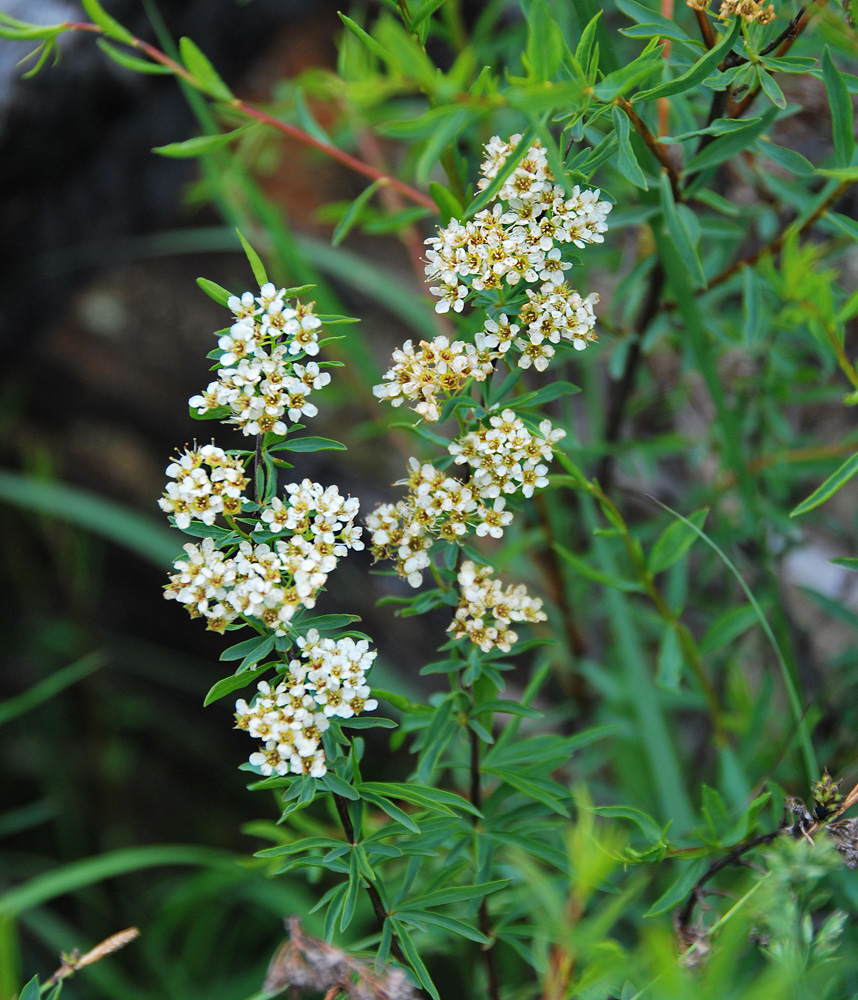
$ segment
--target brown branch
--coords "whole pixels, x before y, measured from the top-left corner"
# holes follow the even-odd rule
[[[348,842],[351,846],[356,846],[354,829],[349,815],[346,800],[334,792],[333,797],[341,824]],[[380,929],[383,933],[385,922],[388,916],[378,890],[375,885],[367,880],[366,887]],[[395,935],[391,935],[391,953],[403,966],[408,964],[397,940]]]
[[[708,282],[705,292],[725,281],[744,266],[751,266],[763,257],[777,252],[789,236],[802,233],[821,217],[855,182],[851,180],[846,180],[841,182],[807,219],[798,226],[792,223],[788,226],[771,242],[754,253],[731,264]]]
[[[713,48],[716,42],[715,36],[710,22],[705,11],[695,9],[695,13],[702,36],[707,49]]]
[[[437,214],[437,207],[431,198],[410,185],[385,173],[328,143],[320,140],[301,129],[277,118],[237,98],[228,102],[229,106],[248,117],[267,125],[303,143],[319,150],[352,170],[384,185],[388,185],[410,200]],[[139,38],[135,38],[128,45],[143,52],[156,63],[164,66],[193,86],[198,87],[199,83],[196,77],[180,64],[155,47]],[[68,30],[84,31],[99,34],[105,34],[99,25],[80,22],[65,22],[64,27]]]

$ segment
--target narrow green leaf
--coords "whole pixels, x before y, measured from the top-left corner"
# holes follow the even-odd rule
[[[790,517],[794,517],[807,512],[820,505],[826,501],[852,478],[858,471],[858,452],[848,459],[807,498],[790,512]]]
[[[299,453],[307,453],[325,450],[347,450],[345,445],[333,439],[315,436],[304,436],[295,438],[289,438],[269,450],[274,451],[287,451]]]
[[[643,589],[642,585],[635,581],[630,581],[608,574],[589,565],[584,559],[562,546],[555,543],[552,547],[556,550],[563,560],[569,564],[575,571],[587,579],[624,592],[639,592]]]
[[[693,44],[694,40],[677,26],[674,21],[634,0],[617,0],[616,5],[621,12],[641,25],[651,25],[656,26],[661,37],[676,37],[670,33],[676,31],[680,35],[679,39]],[[622,34],[628,33],[628,29],[621,29]]]
[[[761,332],[761,321],[762,295],[760,287],[760,281],[752,266],[746,266],[741,269],[742,289],[742,326],[745,343],[753,346],[758,342]]]
[[[664,630],[658,653],[656,682],[659,687],[677,693],[680,689],[680,681],[684,660],[677,630],[668,624]]]
[[[591,809],[595,814],[606,817],[628,819],[635,823],[647,839],[652,842],[658,842],[662,839],[663,833],[662,827],[648,814],[638,809],[628,806],[596,806]]]
[[[417,911],[408,908],[395,911],[398,919],[405,922],[413,922],[422,929],[424,925],[437,926],[463,937],[481,944],[489,944],[489,939],[479,931],[462,921],[451,917],[424,910]]]
[[[770,124],[776,113],[771,109],[764,116],[747,122],[743,127],[731,130],[716,138],[706,146],[688,162],[686,169],[690,174],[719,164],[751,146],[754,141]]]
[[[360,195],[354,200],[336,226],[331,241],[334,246],[338,246],[345,238],[358,220],[364,207],[374,195],[381,185],[381,180],[376,180],[362,191]]]
[[[663,63],[661,52],[661,47],[657,39],[652,39],[638,58],[609,74],[593,88],[593,92],[598,99],[605,102],[611,101],[627,92],[647,78],[662,71]]]
[[[778,108],[782,109],[786,108],[786,98],[777,82],[775,80],[773,75],[764,69],[760,69],[759,74],[759,80],[761,88],[766,95]]]
[[[340,777],[331,771],[328,771],[320,780],[323,785],[335,794],[352,801],[360,801],[360,794],[348,783]]]
[[[530,718],[543,718],[543,713],[537,710],[509,700],[491,700],[479,704],[475,706],[471,713],[472,717],[488,712],[496,712],[503,713]]]
[[[132,848],[119,849],[57,867],[31,877],[25,882],[0,893],[0,917],[18,914],[37,907],[60,896],[123,874],[153,867],[183,865],[199,865],[205,867],[233,867],[235,863],[231,854],[213,849],[181,845],[138,845]]]
[[[330,137],[317,121],[308,108],[301,87],[296,86],[293,91],[292,98],[299,125],[309,134],[321,142],[330,145],[331,141]]]
[[[368,50],[388,64],[392,61],[391,56],[379,43],[353,20],[339,11],[338,16],[349,31],[365,45]]]
[[[49,701],[63,690],[101,668],[106,662],[104,654],[98,651],[89,654],[58,670],[17,695],[0,702],[0,725],[26,713]]]
[[[167,75],[172,73],[171,69],[158,63],[131,55],[124,50],[117,48],[103,39],[97,39],[97,45],[108,57],[119,65],[134,72],[152,75]]]
[[[230,132],[213,135],[206,135],[194,137],[183,141],[152,148],[153,153],[172,158],[192,158],[204,155],[218,149],[222,148],[249,129],[252,125],[244,125]]]
[[[570,54],[562,33],[546,0],[530,0],[525,6],[528,29],[528,34],[525,52],[526,63],[536,80],[543,82],[552,79],[562,63],[565,56]]]
[[[855,148],[854,117],[852,102],[845,80],[831,58],[829,47],[826,45],[822,59],[822,71],[832,119],[832,130],[836,164],[840,167],[847,167],[851,162]]]
[[[420,956],[406,927],[395,918],[390,918],[393,930],[404,954],[420,984],[434,1000],[440,1000],[440,996]]]
[[[160,568],[169,568],[180,550],[181,536],[149,515],[124,507],[113,501],[61,483],[41,480],[26,475],[0,471],[0,502],[19,506],[29,514],[39,513],[76,526],[124,547]]]
[[[344,903],[340,923],[340,932],[345,931],[349,925],[354,914],[361,885],[361,879],[358,848],[353,846],[349,860],[349,876],[348,891]]]
[[[385,798],[372,792],[366,791],[362,786],[362,791],[361,796],[364,801],[373,804],[387,814],[391,818],[416,834],[420,834],[420,827],[408,814]]]
[[[574,58],[584,74],[587,74],[595,48],[595,41],[602,14],[601,9],[590,19],[583,31],[575,51]]]
[[[858,572],[858,558],[854,557],[841,557],[839,558],[835,558],[830,560],[833,564]]]
[[[198,81],[199,89],[215,99],[228,102],[233,100],[232,94],[211,63],[191,39],[187,37],[182,37],[179,42],[179,50],[183,63],[188,70]]]
[[[473,120],[473,112],[466,108],[457,108],[453,114],[439,124],[427,141],[425,147],[418,160],[415,169],[415,177],[420,184],[424,184],[428,181],[431,171],[435,168],[446,148],[451,145]]]
[[[209,690],[204,700],[204,707],[240,689],[244,688],[258,680],[262,675],[246,669],[243,673],[231,675],[216,682]]]
[[[504,878],[470,886],[449,887],[435,891],[413,899],[408,899],[407,908],[412,911],[452,903],[457,903],[477,898],[482,898],[503,888],[510,884],[511,879]]]
[[[651,573],[656,574],[662,572],[685,555],[698,536],[696,532],[681,522],[672,521],[655,542],[651,551],[648,561],[648,567]],[[708,507],[697,510],[688,516],[688,520],[698,528],[703,526],[709,509]]]
[[[384,782],[362,782],[357,789],[362,794],[364,789],[375,792],[383,797],[398,799],[450,815],[451,806],[479,816],[482,814],[464,797],[451,792],[429,786],[427,787],[410,783]]]
[[[638,187],[648,191],[648,184],[645,176],[638,162],[631,143],[629,122],[627,116],[616,104],[612,109],[612,118],[618,141],[618,158],[617,165],[620,173]]]
[[[731,609],[720,616],[714,621],[705,634],[699,645],[699,650],[702,655],[708,655],[732,643],[749,628],[757,623],[756,613],[753,607],[749,605],[742,605]]]
[[[272,635],[257,635],[236,644],[224,650],[218,658],[222,661],[232,661],[245,659],[249,656],[259,653],[260,659],[274,649],[276,637]]]
[[[38,976],[34,976],[23,988],[19,995],[18,1000],[39,1000],[40,996],[40,986]]]
[[[90,18],[102,28],[107,36],[129,45],[133,45],[135,41],[134,35],[113,18],[109,16],[97,0],[81,0],[82,6]]]
[[[319,836],[299,839],[288,844],[282,844],[272,847],[259,850],[254,853],[254,857],[270,858],[287,856],[312,850],[322,849],[327,851],[345,846],[342,841],[332,838]]]
[[[552,810],[563,816],[569,816],[569,810],[559,796],[566,791],[559,785],[551,780],[532,777],[512,768],[484,767],[484,771],[495,775],[500,778],[513,788],[527,796],[546,805]]]
[[[649,909],[643,916],[647,917],[656,916],[669,910],[685,900],[706,868],[706,859],[702,858],[695,861],[681,863],[680,874],[665,892]]]
[[[198,285],[212,300],[225,307],[232,293],[216,283],[208,279],[200,277],[195,280]]]
[[[660,177],[660,195],[662,210],[669,234],[677,249],[679,258],[685,268],[698,287],[706,287],[706,280],[700,257],[682,218],[677,211],[668,173],[662,173]]]
[[[253,273],[260,287],[264,284],[268,282],[268,276],[264,266],[259,256],[246,239],[240,230],[236,229],[236,232],[240,240],[251,267]]]
[[[447,226],[452,218],[459,220],[464,219],[465,209],[448,188],[435,181],[429,181],[429,192],[439,209],[442,225]]]
[[[634,95],[633,101],[641,101],[670,96],[690,90],[706,79],[710,72],[716,68],[731,50],[739,34],[742,22],[741,18],[734,18],[731,29],[723,35],[719,42],[688,70],[676,79]]]

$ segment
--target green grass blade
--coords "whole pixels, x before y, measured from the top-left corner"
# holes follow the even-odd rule
[[[61,691],[87,676],[105,664],[105,655],[97,650],[62,668],[15,697],[0,702],[0,726],[5,723],[31,710],[48,701]]]
[[[168,568],[181,549],[181,536],[167,527],[163,527],[154,517],[126,508],[115,502],[63,483],[42,480],[19,473],[0,472],[0,502],[10,504],[72,524],[126,548],[159,567]]]

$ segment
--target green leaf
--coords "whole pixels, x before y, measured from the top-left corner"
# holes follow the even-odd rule
[[[753,607],[749,605],[742,605],[731,609],[718,617],[708,629],[699,645],[700,655],[708,655],[732,643],[749,628],[757,623],[756,613]]]
[[[325,450],[347,450],[346,445],[335,440],[316,436],[302,436],[304,437],[290,438],[268,450],[273,451],[287,451],[299,453],[307,453]]]
[[[404,955],[411,967],[420,984],[434,1000],[440,1000],[440,997],[406,927],[394,917],[389,919]]]
[[[440,123],[426,143],[425,147],[418,160],[415,169],[415,177],[419,183],[424,184],[428,181],[430,173],[436,166],[444,151],[468,125],[473,120],[473,114],[468,108],[457,108],[454,113]]]
[[[772,108],[764,116],[750,121],[740,128],[733,129],[713,140],[689,161],[686,168],[687,172],[696,172],[719,164],[748,148],[753,142],[770,124],[776,113]]]
[[[619,10],[627,16],[641,25],[658,27],[657,35],[667,38],[677,38],[677,33],[680,37],[677,40],[693,43],[693,39],[686,33],[672,20],[633,0],[617,0],[616,5]],[[630,29],[621,29],[621,33],[630,34]]]
[[[832,119],[832,130],[836,164],[840,167],[846,167],[851,163],[855,148],[854,123],[854,115],[852,103],[846,83],[833,61],[827,45],[822,56],[822,71]]]
[[[565,56],[570,54],[563,35],[546,0],[532,0],[524,5],[528,28],[528,34],[525,52],[526,63],[536,80],[543,82],[552,79],[562,63]]]
[[[407,907],[412,912],[420,909],[452,903],[457,903],[477,898],[482,898],[509,885],[512,880],[508,878],[504,878],[470,886],[450,887],[438,890],[416,898],[408,900]]]
[[[39,1000],[40,996],[40,986],[38,976],[33,976],[33,978],[24,986],[19,995],[18,1000]]]
[[[153,153],[172,158],[191,158],[201,156],[224,147],[240,135],[246,132],[253,125],[248,124],[226,133],[199,136],[183,141],[152,148]]]
[[[858,558],[854,557],[842,557],[831,559],[830,562],[836,565],[841,566],[850,570],[858,572]]]
[[[530,718],[543,718],[543,713],[537,710],[509,700],[493,700],[482,702],[474,707],[470,716],[477,716],[486,712],[496,712],[503,713]]]
[[[134,72],[153,75],[167,75],[173,72],[170,68],[159,63],[134,56],[121,49],[116,48],[104,39],[97,39],[97,45],[107,56],[121,66]]]
[[[340,932],[345,931],[349,925],[354,914],[361,886],[360,861],[359,851],[358,847],[353,847],[349,859],[349,876],[348,891],[343,906],[340,924]]]
[[[652,39],[638,58],[629,63],[625,66],[611,73],[593,88],[593,93],[599,100],[609,102],[622,95],[647,78],[661,71],[663,64],[660,46],[657,39]]]
[[[79,681],[105,665],[106,659],[103,653],[97,650],[61,668],[17,695],[0,702],[0,725],[24,714],[49,701],[63,690]]]
[[[579,387],[568,381],[558,380],[547,385],[533,392],[526,393],[515,398],[514,407],[516,411],[526,408],[538,407],[546,403],[565,396],[575,394],[581,391]],[[509,376],[516,381],[519,372],[515,371]]]
[[[344,798],[354,801],[360,801],[360,796],[353,787],[340,777],[331,771],[328,771],[320,780],[322,784],[333,793]]]
[[[656,682],[659,687],[677,693],[680,689],[680,681],[684,660],[677,630],[668,624],[664,630],[658,653]]]
[[[448,815],[453,815],[452,806],[480,817],[481,812],[462,796],[437,788],[408,783],[384,782],[362,782],[356,787],[360,794],[367,790],[387,798],[397,799],[410,802],[415,805]]]
[[[231,297],[231,293],[216,283],[208,279],[200,277],[195,280],[198,286],[211,298],[219,304],[223,306],[227,306],[228,299]]]
[[[500,778],[513,788],[521,792],[525,795],[548,806],[551,810],[563,816],[569,816],[569,810],[559,796],[566,791],[555,782],[545,779],[529,776],[511,768],[490,767],[486,766],[483,770]]]
[[[669,910],[685,900],[706,868],[706,859],[700,858],[695,861],[681,863],[680,874],[671,885],[663,894],[647,911],[643,916],[648,917],[656,916]]]
[[[349,31],[365,45],[367,49],[386,63],[391,63],[391,55],[370,35],[354,21],[343,13],[339,12],[338,15],[345,26]]]
[[[101,27],[107,36],[126,44],[133,45],[135,41],[134,35],[118,22],[107,14],[97,0],[81,0],[82,6],[89,17]]]
[[[264,284],[268,282],[268,276],[264,266],[259,256],[246,239],[240,230],[235,229],[249,262],[255,278],[260,287]]]
[[[387,814],[391,818],[416,834],[420,834],[421,830],[417,823],[404,811],[383,797],[372,792],[362,789],[361,798],[366,802],[373,804]]]
[[[288,856],[294,854],[312,850],[322,849],[326,851],[346,846],[343,841],[328,837],[319,836],[299,839],[288,844],[282,844],[272,847],[259,850],[254,853],[254,857],[261,857],[266,858]]]
[[[233,95],[218,74],[212,64],[191,39],[187,37],[182,37],[179,42],[179,51],[185,66],[196,79],[199,85],[199,89],[215,99],[228,102],[233,100]]]
[[[677,249],[679,258],[698,288],[706,286],[706,278],[699,255],[683,220],[677,211],[669,177],[666,172],[660,175],[660,193],[662,210],[669,234]]]
[[[170,568],[180,549],[181,536],[149,515],[124,507],[113,501],[61,483],[42,480],[22,474],[0,471],[0,502],[20,506],[29,514],[38,513],[81,528],[131,551],[160,568]]]
[[[612,109],[612,118],[618,142],[618,158],[617,165],[619,172],[636,186],[648,191],[648,183],[635,155],[630,138],[630,125],[626,115],[616,104]]]
[[[423,930],[425,925],[441,927],[463,937],[481,944],[490,944],[489,939],[479,931],[462,921],[454,918],[428,911],[422,910],[416,911],[411,909],[409,903],[409,908],[401,909],[396,911],[396,917],[401,921],[414,924]]]
[[[661,534],[654,544],[648,560],[648,568],[654,575],[663,571],[684,556],[698,536],[695,531],[682,522],[673,520]],[[688,520],[698,528],[703,527],[709,508],[705,507],[689,515]]]
[[[439,209],[442,225],[447,226],[452,218],[459,220],[464,219],[465,209],[448,188],[435,181],[429,181],[429,192]]]
[[[599,28],[602,12],[600,9],[589,21],[583,31],[575,51],[574,58],[584,74],[588,73],[595,47],[596,36]]]
[[[633,807],[619,805],[621,806],[600,806],[592,807],[592,811],[598,815],[613,818],[629,819],[638,826],[646,839],[652,842],[660,842],[663,835],[663,830],[656,820],[646,813]]]
[[[256,657],[249,662],[256,662],[271,652],[274,648],[276,637],[272,634],[269,635],[256,635],[251,638],[240,642],[222,651],[219,660],[225,661],[243,660],[247,662],[248,657]]]
[[[734,18],[731,29],[723,35],[719,42],[688,70],[676,79],[634,95],[633,101],[642,101],[675,95],[690,90],[704,80],[721,62],[731,50],[739,34],[742,22],[741,18]]]
[[[786,108],[786,98],[772,74],[761,68],[759,74],[759,81],[762,90],[766,95],[778,108],[782,109]]]
[[[153,867],[183,865],[197,865],[214,868],[233,867],[235,863],[231,854],[213,849],[181,845],[138,845],[134,847],[104,852],[94,857],[76,861],[49,870],[31,877],[26,881],[0,893],[0,917],[13,916],[38,907],[58,897],[117,876]]]
[[[849,481],[858,471],[858,452],[848,459],[807,498],[790,512],[790,517],[794,517],[809,511],[825,502]]]
[[[203,703],[205,707],[237,690],[244,688],[258,679],[261,675],[249,670],[240,673],[231,675],[216,682],[208,691]]]
[[[583,559],[561,545],[555,543],[552,547],[556,550],[563,560],[569,564],[575,571],[586,578],[605,586],[625,592],[639,592],[643,590],[642,585],[635,581],[629,581],[606,573],[593,567]]]
[[[358,220],[364,207],[377,191],[381,185],[381,180],[376,180],[362,191],[358,197],[352,201],[349,207],[335,227],[331,243],[337,247],[345,238]]]

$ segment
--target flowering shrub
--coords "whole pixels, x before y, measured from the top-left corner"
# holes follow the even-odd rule
[[[826,675],[790,646],[798,624],[783,595],[789,550],[800,545],[800,517],[826,502],[858,471],[853,432],[823,446],[814,437],[819,400],[833,413],[858,402],[858,374],[850,353],[858,300],[848,281],[858,229],[842,201],[858,178],[852,102],[858,53],[850,17],[809,8],[793,15],[749,0],[673,8],[621,0],[603,9],[523,0],[520,19],[503,4],[465,13],[455,1],[390,4],[360,22],[344,14],[338,69],[293,80],[270,113],[235,96],[195,44],[183,38],[175,56],[131,35],[94,0],[83,3],[94,24],[30,25],[0,13],[0,35],[39,40],[45,58],[66,30],[99,33],[105,54],[126,69],[167,71],[210,100],[205,135],[159,148],[163,156],[223,156],[244,180],[242,207],[266,205],[247,166],[265,128],[309,144],[373,182],[353,203],[330,206],[334,247],[305,250],[409,325],[387,364],[355,332],[338,347],[326,331],[344,318],[301,298],[314,286],[280,287],[302,254],[269,206],[258,230],[279,282],[239,234],[259,289],[236,295],[203,278],[200,286],[232,315],[211,354],[215,380],[189,400],[190,418],[222,421],[239,446],[187,445],[170,464],[160,508],[191,539],[173,565],[164,594],[223,637],[244,630],[221,657],[236,667],[212,685],[205,703],[236,697],[234,723],[257,743],[244,765],[253,789],[274,793],[277,814],[254,825],[260,866],[313,892],[312,904],[273,959],[263,988],[382,1000],[416,996],[571,998],[837,995],[850,983],[857,821],[841,818],[858,799],[822,770],[816,754],[852,759],[855,713],[844,726],[811,697]],[[287,458],[342,445],[304,432],[338,363],[373,416],[361,429],[371,439],[392,409],[409,439],[399,493],[361,516],[359,500],[295,471]],[[382,604],[438,626],[438,659],[409,644],[413,663],[386,663],[350,613],[317,614],[317,603],[342,559],[366,546],[377,574],[394,578]],[[352,229],[397,233],[417,283],[409,289],[338,247]],[[791,112],[822,79],[832,129],[819,164],[800,152]],[[342,115],[329,136],[305,102],[304,89]],[[855,613],[829,589],[816,604],[854,626]],[[855,651],[845,645],[828,665],[847,687]],[[208,181],[234,217],[230,183]],[[316,301],[335,302],[333,290],[317,285]]]

